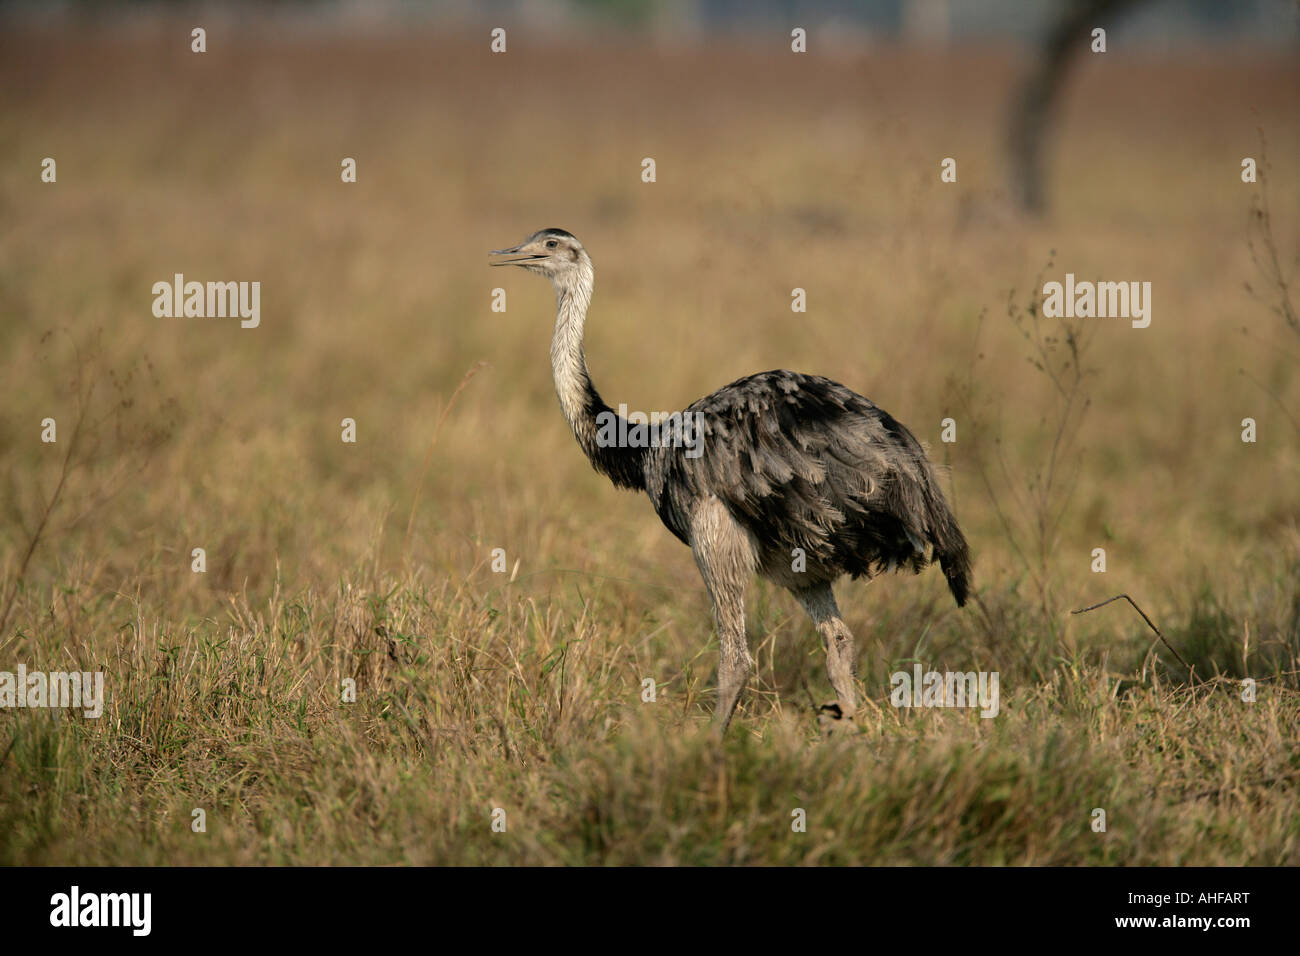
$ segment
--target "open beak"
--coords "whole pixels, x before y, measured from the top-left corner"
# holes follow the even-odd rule
[[[518,255],[522,246],[516,246],[510,248],[492,251],[489,255],[496,256],[514,257],[490,262],[490,266],[521,265],[550,258],[548,255],[536,254],[528,254]]]

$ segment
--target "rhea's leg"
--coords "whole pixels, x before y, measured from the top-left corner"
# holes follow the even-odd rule
[[[735,521],[722,503],[717,498],[710,498],[700,503],[692,515],[691,544],[696,561],[710,597],[720,645],[718,672],[718,698],[714,718],[715,724],[725,733],[754,663],[746,641],[744,601],[745,590],[755,566],[754,547],[747,533]]]
[[[825,646],[830,681],[838,697],[838,705],[844,718],[853,718],[857,709],[857,698],[854,677],[856,651],[852,634],[841,618],[829,583],[795,593],[822,637]]]

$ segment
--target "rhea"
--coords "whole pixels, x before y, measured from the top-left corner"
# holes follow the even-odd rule
[[[755,573],[791,591],[810,617],[825,646],[830,680],[838,700],[822,709],[827,718],[851,721],[857,710],[854,640],[837,607],[831,585],[843,575],[870,578],[885,570],[907,569],[917,572],[936,560],[959,607],[968,599],[971,574],[969,549],[920,443],[907,428],[868,399],[827,378],[778,369],[747,376],[695,402],[682,413],[681,441],[632,441],[646,430],[631,427],[601,399],[588,372],[582,340],[594,284],[594,264],[581,243],[566,230],[551,228],[536,232],[518,245],[494,252],[493,265],[518,267],[550,278],[557,296],[557,313],[551,347],[553,379],[560,405],[577,442],[594,467],[617,487],[645,492],[668,530],[690,547],[709,596],[720,646],[715,721],[725,733],[754,662],[746,640],[744,594]]]

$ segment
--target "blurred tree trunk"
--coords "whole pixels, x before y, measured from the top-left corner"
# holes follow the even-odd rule
[[[1040,46],[1035,64],[1014,97],[1008,133],[1012,188],[1022,209],[1039,215],[1046,210],[1044,152],[1049,127],[1059,106],[1060,91],[1076,56],[1089,49],[1091,30],[1097,27],[1106,28],[1108,33],[1116,15],[1126,12],[1145,0],[1066,0]]]

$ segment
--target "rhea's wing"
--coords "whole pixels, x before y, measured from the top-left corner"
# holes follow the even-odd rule
[[[780,370],[748,376],[690,405],[696,450],[677,448],[659,458],[647,486],[658,512],[673,532],[686,541],[692,501],[712,495],[722,500],[734,517],[766,545],[790,554],[799,547],[809,559],[831,564],[854,575],[870,573],[872,567],[904,562],[920,568],[930,536],[926,499],[930,472],[920,445],[907,429],[864,397],[829,379]]]

